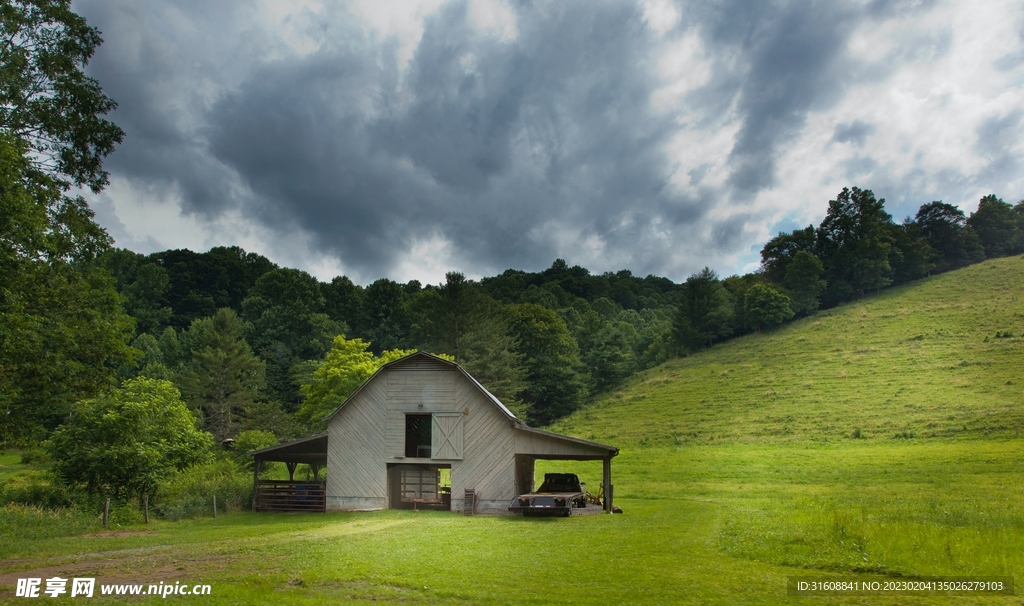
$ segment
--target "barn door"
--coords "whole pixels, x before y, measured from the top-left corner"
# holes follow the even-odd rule
[[[431,459],[463,459],[463,412],[453,413],[433,413],[432,448]]]

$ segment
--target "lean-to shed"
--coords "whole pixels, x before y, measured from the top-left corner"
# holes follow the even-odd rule
[[[619,451],[613,447],[528,427],[457,364],[420,351],[383,366],[345,401],[328,419],[326,466],[326,509],[331,510],[359,510],[388,508],[437,507],[480,513],[504,513],[515,495],[533,491],[534,463],[537,459],[580,460],[603,460],[605,507],[608,512],[612,508],[611,460]]]

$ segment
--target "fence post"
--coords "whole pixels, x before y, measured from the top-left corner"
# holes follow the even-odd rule
[[[103,528],[107,528],[110,502],[110,498],[106,498],[103,511],[103,518],[102,525],[103,523]]]
[[[217,508],[216,495],[214,495],[213,498],[213,516],[216,520],[217,516]]]
[[[145,525],[149,523],[148,500],[148,494],[144,496],[144,519]]]

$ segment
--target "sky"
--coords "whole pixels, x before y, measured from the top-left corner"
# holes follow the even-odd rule
[[[237,245],[326,280],[343,273],[362,285],[383,277],[437,285],[450,270],[478,279],[510,269],[541,271],[559,257],[597,273],[624,269],[682,280],[707,265],[723,276],[756,270],[762,245],[777,233],[818,223],[842,187],[871,188],[898,222],[924,204],[939,199],[971,213],[989,192],[1012,204],[1024,197],[1024,5],[1018,1],[865,0],[785,1],[406,0],[266,1],[148,0],[144,3],[74,0],[72,7],[105,38],[86,70],[120,106],[109,117],[126,131],[125,141],[105,161],[111,185],[86,198],[118,246],[141,252]]]

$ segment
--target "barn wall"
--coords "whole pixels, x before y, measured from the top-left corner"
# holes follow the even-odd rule
[[[461,511],[463,503],[464,489],[473,488],[477,492],[477,513],[506,513],[510,501],[515,495],[515,436],[508,417],[475,386],[456,370],[453,374],[457,409],[469,412],[465,415],[463,460],[452,462],[452,510]]]
[[[377,378],[386,378],[386,389],[387,455],[389,459],[402,458],[405,453],[405,415],[409,413],[416,414],[427,414],[437,412],[452,412],[459,410],[455,403],[454,375],[457,371],[446,365],[428,360],[416,360],[390,368]]]
[[[381,509],[387,506],[387,479],[385,439],[386,375],[378,375],[377,379],[367,385],[333,417],[329,424],[327,471],[326,485],[328,509],[352,510],[357,509]]]
[[[388,507],[387,465],[421,461],[451,465],[452,491],[452,510],[462,511],[464,488],[475,488],[477,495],[477,513],[507,513],[508,504],[515,495],[515,469],[516,435],[507,416],[458,370],[445,364],[426,359],[417,359],[390,367],[380,373],[347,403],[329,423],[327,483],[327,509],[375,509]],[[457,413],[461,413],[462,433],[462,459],[405,459],[405,414]]]

